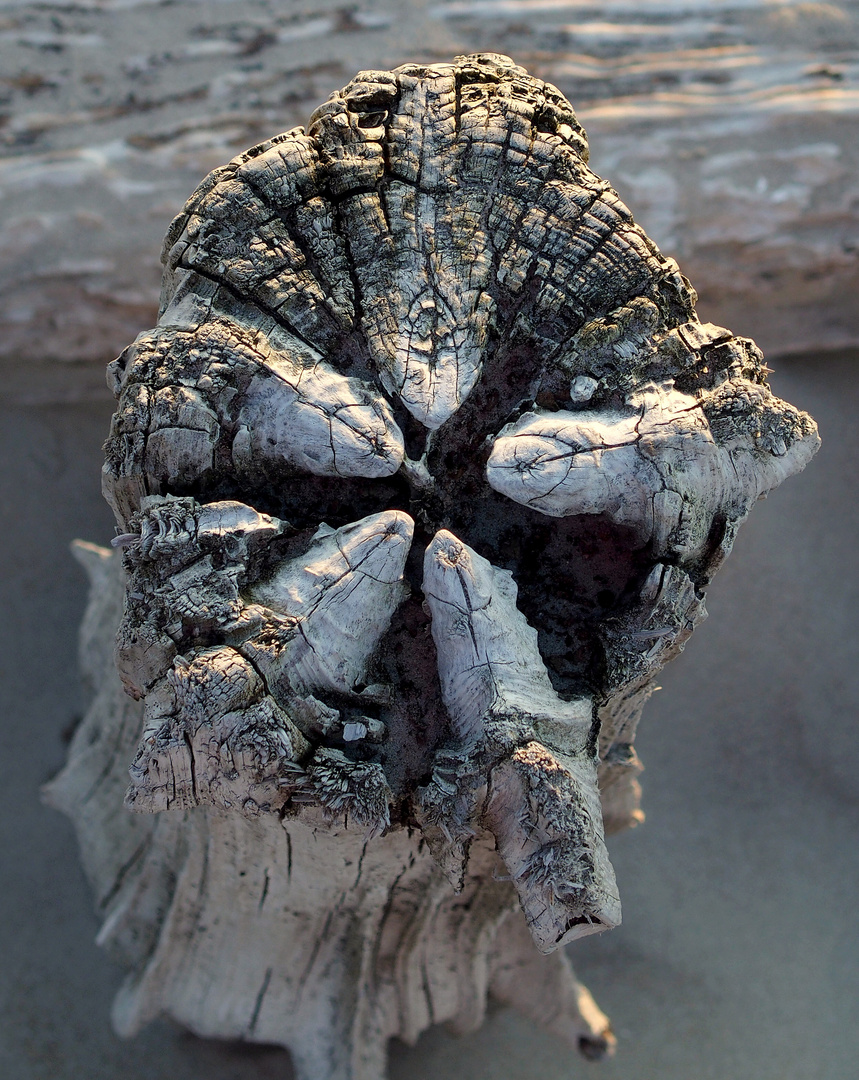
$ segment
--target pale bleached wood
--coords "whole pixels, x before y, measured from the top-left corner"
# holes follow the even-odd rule
[[[736,523],[747,515],[754,502],[810,461],[820,442],[803,414],[775,400],[764,387],[738,380],[706,397],[679,393],[670,385],[648,387],[628,396],[624,410],[538,413],[530,412],[500,432],[486,467],[489,484],[506,496],[549,516],[606,513],[615,523],[631,527],[659,558],[672,557],[687,560],[700,553],[717,515]],[[734,413],[735,423],[718,427],[713,422],[720,413]]]
[[[74,738],[67,767],[46,789],[47,801],[73,817],[103,922],[98,942],[131,971],[113,1006],[116,1029],[128,1037],[165,1010],[199,1034],[288,1044],[298,1077],[373,1080],[384,1076],[386,1042],[392,1034],[412,1043],[429,1024],[445,1022],[464,1033],[482,1023],[488,990],[587,1054],[598,1055],[614,1044],[607,1019],[576,979],[563,952],[542,957],[534,948],[487,832],[475,840],[466,890],[456,895],[417,835],[403,828],[380,839],[365,839],[366,829],[331,823],[310,807],[281,820],[275,813],[250,816],[213,807],[148,815],[119,812],[142,721],[142,703],[129,699],[110,666],[97,666],[97,696]],[[108,639],[125,580],[119,556],[88,544],[84,555],[93,586],[86,621]],[[81,641],[91,651],[99,644],[86,634]],[[213,990],[220,1004],[212,1010]]]
[[[402,437],[383,398],[360,387],[357,380],[344,379],[319,362],[311,371],[298,372],[292,383],[285,376],[257,380],[248,389],[245,404],[239,419],[240,427],[232,446],[233,460],[246,466],[256,459],[273,459],[278,465],[295,467],[319,475],[361,476],[370,477],[391,475],[397,471],[403,459]]]
[[[609,1022],[574,976],[560,945],[619,924],[621,908],[604,834],[641,821],[634,733],[655,676],[704,616],[704,593],[755,500],[808,462],[819,442],[813,420],[772,396],[754,343],[697,319],[693,287],[645,234],[611,186],[588,167],[586,136],[564,96],[503,56],[477,53],[445,63],[363,72],[314,113],[308,128],[283,132],[206,177],[167,233],[161,319],[109,367],[118,403],[106,449],[104,490],[117,516],[119,557],[81,547],[94,586],[83,637],[99,692],[48,798],[75,819],[104,920],[100,938],[130,970],[113,1015],[127,1035],[163,1011],[200,1033],[289,1045],[301,1080],[381,1080],[389,1037],[413,1040],[433,1022],[474,1029],[492,992],[593,1057],[612,1050]],[[118,677],[103,666],[113,631]],[[126,577],[122,616],[116,606],[120,575]]]
[[[421,800],[423,832],[459,888],[465,877],[469,838],[481,824],[490,829],[516,889],[536,945],[546,953],[585,934],[599,932],[621,922],[617,888],[605,848],[596,779],[597,756],[592,698],[565,701],[555,692],[539,652],[537,634],[516,607],[517,588],[509,572],[498,570],[448,532],[440,531],[426,550],[423,587],[432,616],[443,700],[451,719],[457,746],[445,749]]]

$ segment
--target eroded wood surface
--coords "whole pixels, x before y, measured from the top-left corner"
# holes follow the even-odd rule
[[[575,979],[558,946],[618,924],[621,910],[604,834],[641,820],[633,735],[654,676],[704,617],[704,593],[754,502],[808,462],[820,443],[812,419],[771,395],[761,354],[753,342],[697,318],[693,287],[638,225],[611,185],[589,168],[587,139],[567,99],[504,56],[477,53],[449,63],[361,73],[296,128],[256,146],[209,175],[174,222],[165,241],[161,318],[109,367],[118,404],[105,450],[104,491],[116,514],[120,557],[86,549],[96,588],[86,636],[102,654],[122,573],[126,599],[116,635],[117,669],[133,710],[110,673],[50,798],[78,820],[87,865],[105,902],[102,936],[132,971],[116,1005],[116,1023],[126,1033],[165,1010],[198,1032],[285,1043],[302,1077],[380,1078],[389,1037],[413,1038],[432,1022],[479,1025],[489,991],[537,1018],[548,986],[561,1002],[542,1022],[593,1056],[612,1047],[606,1019]],[[131,763],[126,806],[144,816],[116,817],[117,781]]]

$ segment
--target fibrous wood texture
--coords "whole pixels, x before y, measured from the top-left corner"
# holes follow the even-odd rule
[[[118,1029],[129,1033],[163,1010],[200,1033],[279,1042],[291,1047],[300,1077],[369,1080],[383,1076],[386,1041],[446,1020],[462,1031],[480,1023],[489,991],[595,1056],[611,1048],[609,1023],[574,977],[559,945],[618,924],[621,910],[604,834],[641,820],[633,735],[654,676],[704,616],[703,593],[754,502],[807,463],[819,444],[813,421],[771,395],[755,344],[696,318],[692,286],[641,230],[610,185],[587,167],[587,138],[565,97],[503,56],[476,53],[445,64],[363,72],[314,112],[309,123],[250,149],[203,181],[167,234],[161,318],[109,367],[118,405],[105,451],[104,490],[118,518],[117,555],[82,547],[96,584],[84,641],[103,662],[105,635],[116,630],[117,679],[98,669],[96,702],[49,796],[75,818],[104,917],[101,938],[131,970],[114,1011]]]

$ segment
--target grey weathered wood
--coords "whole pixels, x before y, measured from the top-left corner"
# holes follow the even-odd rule
[[[587,166],[588,142],[568,100],[504,56],[477,53],[447,63],[362,72],[298,128],[271,138],[208,175],[166,235],[161,317],[108,368],[118,402],[106,448],[103,489],[117,516],[119,556],[82,546],[94,587],[84,635],[98,696],[48,797],[75,819],[104,920],[100,938],[130,970],[113,1015],[125,1034],[165,1011],[199,1033],[287,1044],[302,1079],[369,1080],[383,1076],[386,1043],[446,1020],[462,1031],[479,1025],[492,992],[595,1057],[612,1049],[608,1021],[576,979],[558,946],[619,924],[621,908],[604,834],[641,821],[634,732],[654,677],[704,617],[703,595],[754,502],[808,462],[820,443],[813,420],[772,396],[755,343],[697,319],[693,287],[641,229],[615,191]],[[116,675],[102,667],[116,624]]]

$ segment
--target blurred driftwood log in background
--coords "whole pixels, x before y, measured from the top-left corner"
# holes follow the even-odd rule
[[[219,3],[83,0],[29,4],[0,2],[0,206],[0,355],[10,360],[40,357],[62,360],[108,360],[155,315],[160,270],[155,252],[166,224],[204,173],[250,143],[304,121],[314,105],[360,67],[390,67],[406,59],[431,60],[477,50],[505,51],[573,99],[602,169],[664,251],[680,260],[700,291],[702,316],[752,334],[767,352],[855,345],[859,191],[857,16],[851,5],[731,0],[726,2],[597,0],[388,0]]]
[[[163,1011],[198,1033],[289,1045],[299,1080],[382,1080],[390,1037],[412,1041],[433,1023],[475,1031],[491,993],[595,1058],[613,1048],[607,1019],[573,975],[560,946],[620,923],[620,901],[603,834],[641,821],[634,733],[655,674],[680,651],[704,612],[704,593],[754,502],[807,463],[819,444],[813,420],[770,394],[761,354],[752,342],[698,319],[691,284],[645,235],[607,183],[587,168],[587,142],[568,101],[504,56],[482,52],[446,63],[361,73],[298,128],[252,148],[206,178],[168,231],[160,319],[108,367],[118,404],[105,450],[104,493],[115,512],[123,565],[104,548],[78,545],[94,584],[81,655],[99,690],[47,798],[74,819],[103,922],[99,938],[130,971],[113,1009],[117,1031],[130,1035]],[[142,708],[131,712],[114,673],[94,671],[114,642],[120,682]],[[145,826],[118,811],[129,771],[126,807],[159,819]],[[125,605],[116,629],[117,580],[125,573]]]

